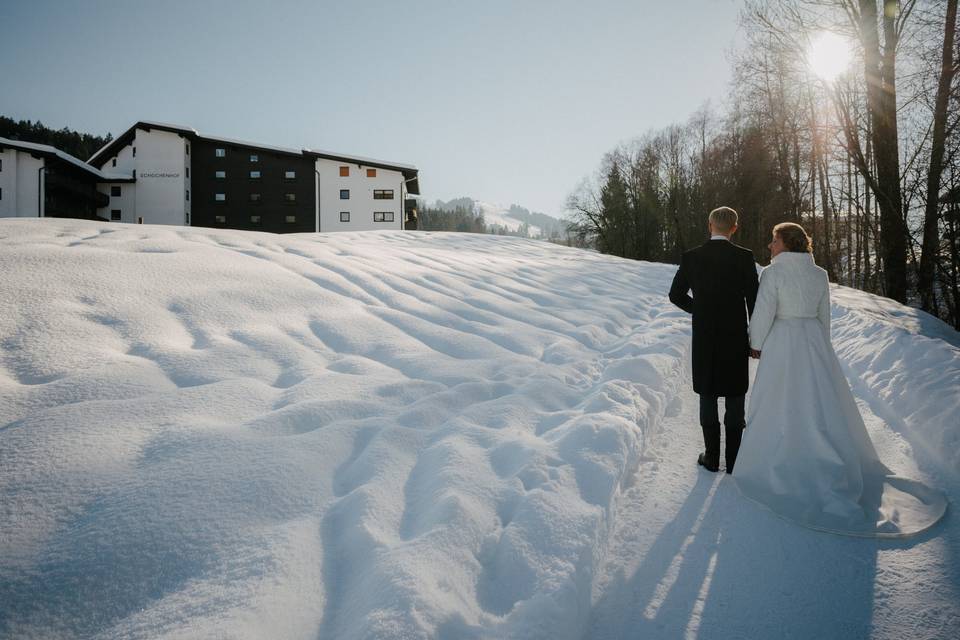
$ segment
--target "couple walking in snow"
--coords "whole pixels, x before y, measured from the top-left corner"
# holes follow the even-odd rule
[[[738,216],[735,210],[722,206],[709,214],[710,241],[684,254],[670,290],[670,301],[692,315],[692,360],[693,388],[700,398],[700,421],[705,449],[696,462],[712,473],[720,469],[721,424],[717,404],[724,397],[725,467],[742,494],[786,518],[812,528],[851,535],[896,537],[913,534],[934,524],[946,509],[943,497],[919,484],[894,477],[878,458],[830,341],[830,297],[827,273],[813,262],[811,239],[800,225],[785,222],[775,226],[770,244],[771,262],[758,280],[753,252],[730,242],[737,229]],[[744,413],[750,357],[760,358],[748,410]]]

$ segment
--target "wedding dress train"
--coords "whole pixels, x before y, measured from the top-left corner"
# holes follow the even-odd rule
[[[747,413],[747,425],[732,477],[743,494],[785,518],[808,527],[840,534],[873,537],[904,537],[923,531],[938,521],[947,509],[944,496],[920,483],[893,475],[879,460],[829,338],[829,287],[826,272],[815,265],[809,253],[785,252],[778,255],[761,275],[759,293],[750,326],[751,347],[762,351]]]

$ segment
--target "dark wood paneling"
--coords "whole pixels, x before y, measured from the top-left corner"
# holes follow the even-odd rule
[[[270,150],[196,138],[191,145],[191,221],[193,226],[265,231],[277,233],[311,232],[315,230],[315,184],[314,163],[312,158]],[[284,179],[284,172],[290,170],[296,171],[296,179],[291,181]],[[286,203],[285,196],[288,192],[295,194],[296,204]],[[226,202],[215,202],[215,193],[226,193]],[[250,193],[261,193],[261,202],[250,202]],[[261,171],[260,180],[249,179],[249,171]],[[217,179],[214,173],[219,170],[226,171],[226,179]],[[225,148],[225,157],[215,157],[216,148]],[[284,222],[287,215],[296,215],[296,223]],[[215,218],[219,215],[226,216],[226,223],[218,223]],[[251,222],[250,216],[260,216],[260,225]],[[250,162],[250,155],[258,155],[258,162]]]

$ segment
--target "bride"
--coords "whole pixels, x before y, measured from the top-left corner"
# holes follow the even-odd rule
[[[732,477],[743,494],[781,516],[808,527],[843,534],[876,537],[899,537],[914,534],[934,524],[947,508],[944,497],[918,483],[893,476],[878,458],[830,341],[830,298],[827,272],[813,263],[811,239],[801,226],[793,223],[776,224],[770,245],[772,263],[762,272],[756,304],[749,327],[751,355],[760,358],[747,414],[747,426]]]

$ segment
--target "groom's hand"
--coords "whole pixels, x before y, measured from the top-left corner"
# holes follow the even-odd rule
[[[751,347],[750,352],[750,357],[752,358],[759,359],[761,356],[761,352],[760,350],[752,349]]]

